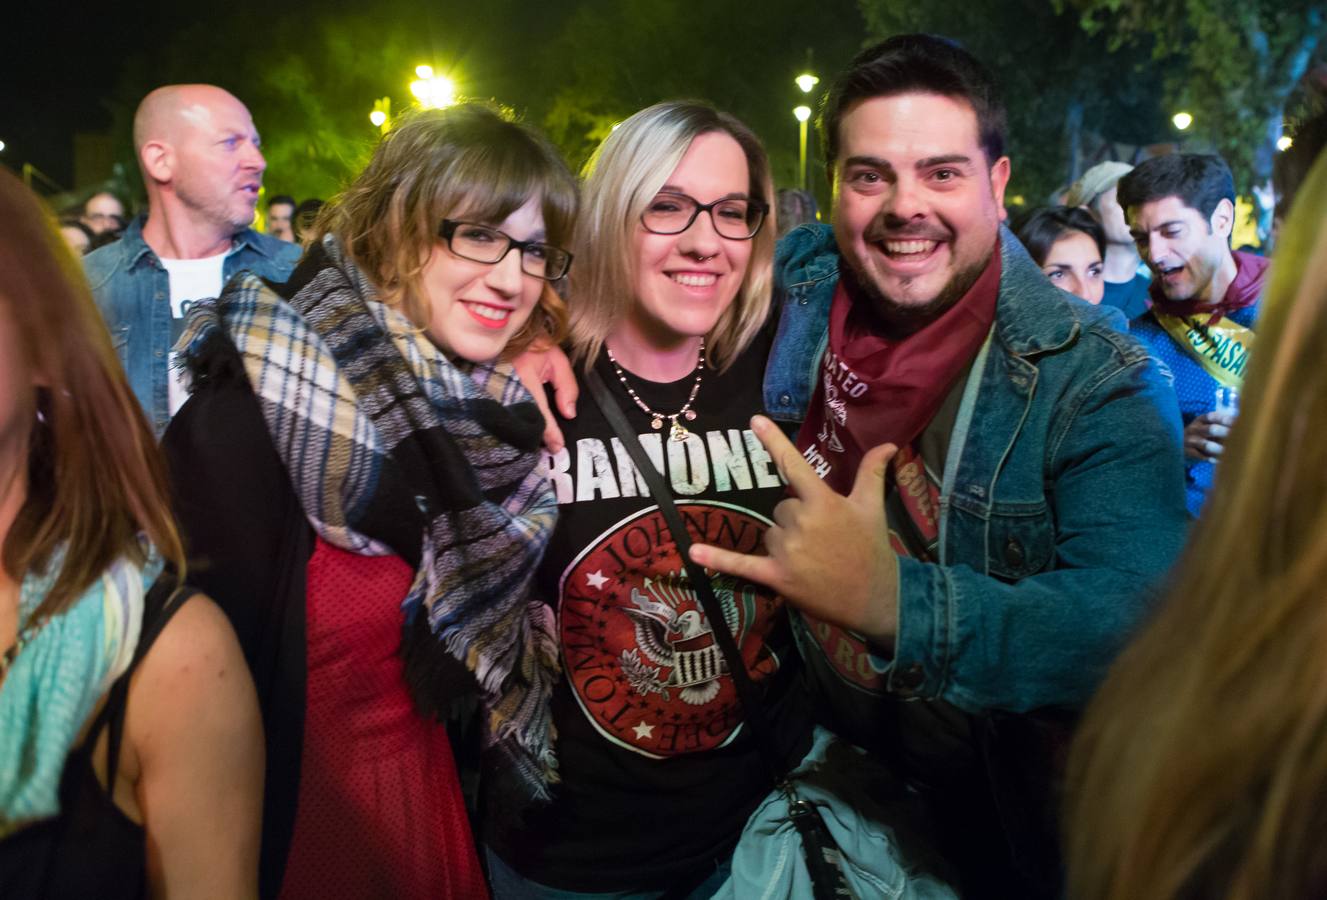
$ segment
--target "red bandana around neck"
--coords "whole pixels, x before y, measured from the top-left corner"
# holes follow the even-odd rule
[[[870,300],[849,289],[841,277],[831,308],[828,347],[819,367],[819,380],[797,442],[800,452],[826,484],[845,495],[851,490],[863,455],[872,447],[891,441],[901,448],[890,468],[904,511],[917,532],[916,551],[895,532],[900,523],[891,522],[890,539],[895,552],[906,556],[934,545],[938,537],[938,486],[930,480],[915,443],[981,349],[994,321],[1002,264],[998,242],[991,260],[968,292],[935,320],[905,338],[891,340],[873,332]],[[804,615],[812,639],[823,649],[827,663],[844,679],[871,694],[885,694],[888,670],[862,636]]]
[[[1226,315],[1255,303],[1261,295],[1265,275],[1270,262],[1267,258],[1241,251],[1232,251],[1237,268],[1237,273],[1222,299],[1213,306],[1197,298],[1181,301],[1173,301],[1166,298],[1158,281],[1154,280],[1149,290],[1154,305],[1158,312],[1174,316],[1188,316],[1211,312],[1212,317],[1208,324],[1215,324]]]
[[[976,356],[994,321],[1001,271],[1000,251],[998,241],[990,261],[975,283],[960,300],[923,328],[901,339],[888,339],[874,331],[869,300],[850,290],[842,277],[831,304],[829,341],[807,416],[799,434],[798,447],[827,483],[846,494],[851,488],[859,461],[868,449],[889,441],[901,447],[911,444],[924,430],[961,374]]]

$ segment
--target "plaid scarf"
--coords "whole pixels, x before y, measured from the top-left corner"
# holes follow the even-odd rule
[[[559,668],[551,610],[532,595],[531,581],[556,521],[556,502],[537,461],[543,425],[534,400],[507,364],[480,365],[449,359],[398,310],[377,300],[374,286],[329,237],[311,252],[324,254],[327,264],[287,302],[254,275],[237,276],[217,301],[193,306],[178,345],[186,362],[201,360],[209,343],[224,334],[238,352],[278,452],[313,529],[330,544],[364,555],[388,555],[395,551],[371,536],[373,519],[402,498],[412,500],[426,521],[419,567],[402,607],[410,624],[424,611],[429,628],[421,648],[414,637],[423,629],[409,629],[403,651],[410,670],[421,656],[429,660],[427,678],[408,677],[422,707],[440,692],[451,715],[458,713],[477,690],[484,717],[486,750],[500,752],[533,797],[543,799],[556,776],[549,698]]]

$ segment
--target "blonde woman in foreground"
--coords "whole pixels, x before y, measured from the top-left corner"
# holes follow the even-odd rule
[[[1199,898],[1282,900],[1327,896],[1327,535],[1327,298],[1327,159],[1321,156],[1301,191],[1277,251],[1240,420],[1221,466],[1214,494],[1193,534],[1162,609],[1120,658],[1086,716],[1071,757],[1067,824],[1068,895],[1076,900]]]

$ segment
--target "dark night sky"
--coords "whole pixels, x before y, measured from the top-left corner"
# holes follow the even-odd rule
[[[0,17],[0,140],[6,142],[0,161],[18,172],[26,161],[66,188],[73,187],[73,134],[109,130],[113,122],[107,104],[127,71],[126,57],[145,57],[148,70],[155,48],[167,48],[182,32],[222,21],[252,23],[252,41],[263,42],[264,15],[308,15],[309,21],[341,11],[373,12],[419,33],[450,57],[463,58],[471,48],[483,58],[508,50],[508,60],[518,60],[534,34],[559,20],[576,5],[562,0],[503,0],[495,4],[473,3],[469,0],[382,0],[367,6],[359,0],[319,0],[315,3],[272,0],[175,1],[151,0],[102,0],[98,3],[82,0],[37,10],[34,0],[12,0]],[[308,46],[300,46],[287,52],[309,52]],[[365,50],[372,48],[372,36],[366,36]],[[511,74],[511,65],[498,66]]]
[[[34,0],[10,0],[0,20],[0,138],[7,144],[0,161],[16,171],[29,162],[67,189],[73,188],[73,137],[78,132],[106,132],[113,126],[108,101],[151,75],[154,53],[179,46],[182,34],[215,23],[250,23],[254,44],[264,41],[264,21],[274,14],[309,18],[311,35],[315,19],[345,11],[368,13],[407,30],[435,50],[435,59],[455,60],[463,67],[477,96],[494,96],[520,107],[524,101],[523,64],[542,37],[556,33],[581,1],[563,0],[377,0],[367,5],[360,0],[320,0],[316,3],[275,0],[105,0],[78,0],[38,8]],[[861,38],[855,0],[826,0],[837,14],[817,19],[821,31],[828,27],[850,51]],[[746,9],[746,0],[695,0],[698,11],[716,3]],[[272,49],[272,54],[317,52],[308,45]],[[790,67],[798,66],[804,44],[787,53]],[[711,38],[687,34],[685,15],[678,29],[682,40]],[[373,35],[365,35],[365,53],[373,49]],[[280,123],[260,122],[260,128],[273,129]],[[680,0],[676,9],[687,10],[690,0]]]
[[[27,161],[67,188],[72,185],[73,133],[80,131],[104,131],[111,123],[103,101],[120,76],[126,51],[169,35],[172,30],[193,21],[201,12],[185,12],[179,4],[165,4],[156,0],[42,5],[18,0],[4,16],[3,60],[0,72],[0,137],[7,145],[0,157],[15,172]],[[198,11],[216,10],[221,4],[198,4]],[[252,4],[242,2],[228,5],[233,10]]]

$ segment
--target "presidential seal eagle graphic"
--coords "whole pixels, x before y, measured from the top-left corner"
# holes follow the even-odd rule
[[[658,508],[650,507],[610,527],[566,569],[562,578],[558,623],[567,680],[580,707],[598,731],[611,741],[641,754],[657,758],[722,747],[740,730],[741,716],[727,663]],[[752,678],[759,680],[778,670],[778,660],[767,648],[765,639],[781,607],[775,594],[762,586],[729,576],[710,572],[713,589]],[[694,536],[747,552],[755,552],[768,522],[741,508],[721,503],[699,501],[678,505]]]

